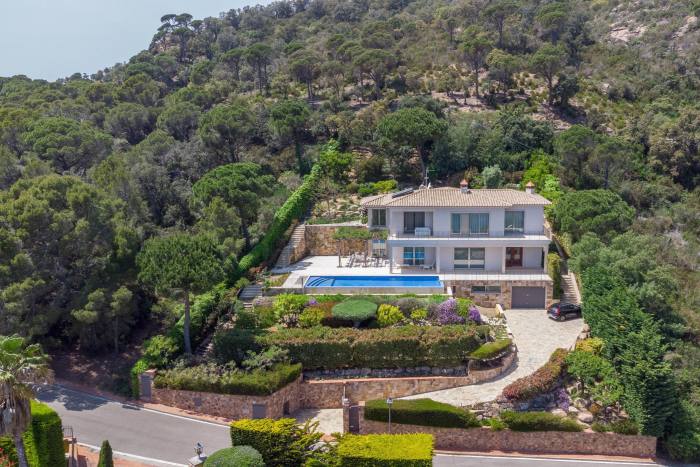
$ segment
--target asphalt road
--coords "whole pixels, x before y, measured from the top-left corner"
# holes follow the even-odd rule
[[[194,455],[194,447],[197,442],[204,444],[206,452],[210,453],[230,445],[228,426],[164,413],[105,399],[58,386],[51,386],[40,389],[38,399],[50,405],[61,416],[64,426],[71,426],[79,443],[99,448],[103,440],[108,439],[116,454],[158,467],[183,466],[187,464],[187,460]],[[435,467],[540,467],[598,467],[621,466],[648,466],[657,464],[516,457],[495,457],[471,455],[436,455]]]

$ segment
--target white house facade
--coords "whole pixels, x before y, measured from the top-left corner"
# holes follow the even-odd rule
[[[387,241],[376,240],[373,246],[376,254],[387,255],[392,273],[421,272],[438,274],[456,296],[469,296],[482,305],[500,303],[512,308],[543,308],[552,301],[552,281],[547,272],[547,254],[551,240],[549,231],[545,228],[544,207],[551,202],[534,192],[534,187],[530,183],[525,191],[509,189],[470,189],[464,181],[460,188],[424,188],[364,198],[361,203],[368,216],[368,229],[387,229]]]

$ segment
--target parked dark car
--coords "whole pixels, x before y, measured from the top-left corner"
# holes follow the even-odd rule
[[[580,318],[582,314],[581,306],[576,304],[570,303],[555,303],[548,308],[547,312],[549,318],[560,321],[564,321],[568,319],[575,318]]]

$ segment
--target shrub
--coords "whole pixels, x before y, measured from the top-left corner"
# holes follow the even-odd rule
[[[557,349],[552,354],[548,362],[530,375],[518,379],[504,388],[502,395],[510,400],[527,400],[540,394],[543,394],[552,390],[558,381],[563,369],[565,359],[568,352],[564,349]]]
[[[266,467],[262,455],[256,450],[250,446],[233,446],[235,447],[226,448],[216,451],[205,460],[204,467],[227,467],[231,466],[242,467]]]
[[[360,300],[352,299],[335,305],[332,310],[332,316],[337,319],[353,321],[357,327],[360,323],[376,316],[377,306],[375,303],[365,300]]]
[[[398,435],[380,434],[372,435],[346,435],[339,442],[337,453],[341,467],[432,467],[433,447],[433,436],[426,434],[402,434]]]
[[[217,360],[221,363],[235,362],[240,363],[252,352],[258,352],[263,348],[256,340],[256,336],[260,335],[264,331],[247,329],[239,329],[235,328],[231,330],[217,332],[213,337],[214,353]]]
[[[506,339],[501,339],[483,344],[468,355],[472,358],[485,360],[493,358],[498,356],[510,348],[512,341],[509,337]]]
[[[302,328],[308,328],[316,326],[320,326],[323,320],[327,315],[326,310],[319,306],[315,305],[307,308],[303,311],[299,317],[299,326]]]
[[[576,343],[575,350],[578,351],[586,352],[598,355],[603,351],[604,341],[600,338],[594,337],[592,338],[588,338],[581,340]]]
[[[291,359],[301,363],[305,369],[364,368],[391,368],[425,366],[447,367],[462,365],[470,353],[480,345],[481,341],[475,328],[463,326],[400,326],[387,328],[361,330],[344,328],[335,329],[326,327],[318,327],[306,329],[281,329],[276,332],[255,336],[257,345],[264,346],[275,345],[288,350]],[[226,338],[215,338],[215,351],[218,356],[222,353],[230,354],[231,350],[227,348],[219,349],[220,342],[227,342]]]
[[[476,306],[472,305],[469,308],[468,319],[476,324],[481,324],[482,322],[482,318],[478,308]]]
[[[583,426],[576,421],[570,418],[557,416],[548,412],[523,412],[505,411],[500,414],[501,420],[505,423],[508,428],[514,431],[557,431],[578,432],[583,431]]]
[[[457,299],[451,298],[442,303],[438,306],[437,315],[437,320],[440,325],[464,324],[467,320],[462,316],[457,313]]]
[[[301,373],[301,364],[276,364],[269,371],[259,370],[248,372],[227,369],[210,364],[186,368],[169,370],[158,373],[154,381],[155,387],[173,389],[206,392],[224,394],[265,396],[271,394],[297,379]]]
[[[256,327],[265,329],[270,327],[277,323],[277,316],[275,310],[273,306],[257,305],[253,308],[256,318]]]
[[[414,310],[418,309],[424,306],[424,301],[420,299],[412,297],[403,297],[396,300],[395,304],[404,315],[408,315]]]
[[[700,431],[694,431],[688,430],[672,434],[665,440],[664,445],[666,449],[672,458],[678,460],[685,462],[696,462],[700,457]]]
[[[412,311],[410,314],[410,319],[414,321],[422,321],[427,320],[428,316],[428,311],[425,309],[419,309]]]
[[[391,420],[396,423],[449,428],[468,428],[480,426],[480,422],[472,412],[449,404],[439,402],[429,399],[404,400],[398,399],[393,402],[391,409]],[[364,418],[370,420],[388,422],[388,415],[389,409],[384,399],[367,401],[365,405]]]
[[[561,259],[557,253],[549,253],[547,256],[547,270],[549,275],[552,279],[553,283],[553,294],[554,298],[560,298],[562,293],[561,278]]]
[[[98,463],[97,467],[114,467],[112,448],[108,440],[103,440],[99,453]]]
[[[322,176],[322,170],[319,164],[316,164],[305,178],[301,186],[294,191],[280,208],[276,212],[271,224],[268,228],[264,237],[255,246],[252,250],[239,261],[236,276],[241,277],[251,268],[257,266],[268,259],[278,246],[287,230],[295,219],[299,219],[308,209],[313,201],[316,189]]]
[[[275,297],[273,308],[278,319],[290,314],[300,314],[306,306],[308,299],[308,297],[304,295],[294,294],[282,294]]]
[[[283,418],[278,420],[264,419],[245,419],[231,422],[231,440],[233,446],[250,446],[261,454],[266,465],[273,466],[294,466],[303,465],[309,447],[320,439],[320,434],[310,432],[298,426],[296,420],[289,418]]]
[[[275,346],[271,346],[257,353],[252,352],[248,354],[248,357],[242,362],[242,366],[248,371],[259,370],[263,370],[267,371],[273,368],[276,364],[289,362],[288,352],[285,350]]]
[[[612,432],[625,435],[636,435],[639,433],[639,429],[638,425],[629,419],[623,419],[610,423],[609,427]]]
[[[457,314],[465,319],[465,320],[469,318],[470,308],[473,304],[473,300],[466,298],[456,298],[456,310]]]
[[[377,314],[377,321],[380,327],[386,327],[391,326],[400,322],[404,319],[404,316],[397,306],[394,306],[386,304],[383,304],[379,306]]]
[[[140,383],[139,378],[140,374],[144,372],[149,369],[149,366],[145,359],[141,358],[135,362],[130,371],[130,381],[131,391],[132,397],[138,399],[140,396]]]

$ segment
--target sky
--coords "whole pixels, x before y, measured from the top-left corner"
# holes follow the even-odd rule
[[[0,16],[2,23],[0,30],[0,76],[6,77],[21,74],[34,78],[52,80],[69,76],[76,72],[91,74],[119,62],[123,62],[147,47],[160,24],[159,18],[166,13],[191,13],[196,20],[235,8],[239,8],[247,4],[269,3],[261,0],[0,0]]]

